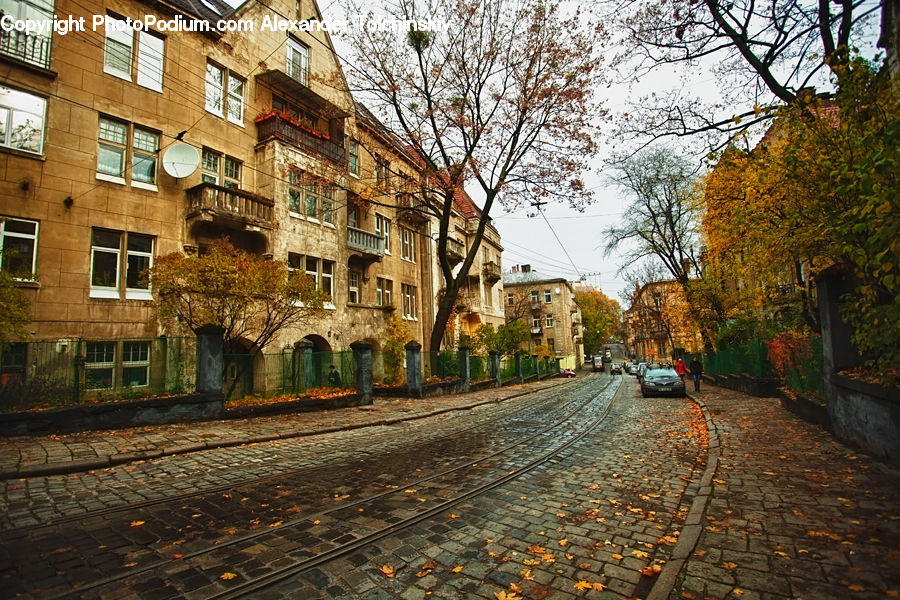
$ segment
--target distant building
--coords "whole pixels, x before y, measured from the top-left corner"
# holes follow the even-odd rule
[[[583,360],[583,335],[581,310],[576,300],[573,285],[564,278],[542,275],[526,264],[514,267],[503,275],[504,302],[507,322],[522,320],[529,324],[531,337],[525,349],[539,354],[543,353],[561,359],[561,366],[567,368],[579,368]]]
[[[653,362],[671,362],[687,353],[701,352],[703,348],[702,337],[693,325],[689,307],[679,283],[673,280],[666,280],[645,284],[634,292],[631,306],[624,312],[624,322],[626,334],[626,344],[637,359]]]

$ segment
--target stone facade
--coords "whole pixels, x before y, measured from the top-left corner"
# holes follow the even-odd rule
[[[636,290],[633,296],[631,306],[624,312],[624,321],[626,332],[626,344],[636,358],[653,362],[660,361],[672,362],[686,353],[694,353],[702,350],[702,340],[698,331],[693,327],[689,307],[679,284],[671,280],[648,283]]]
[[[530,265],[520,265],[503,274],[504,300],[507,321],[526,320],[531,330],[531,340],[522,348],[534,353],[559,358],[561,368],[577,368],[581,366],[583,354],[583,328],[580,307],[576,301],[573,286],[563,278],[549,277],[531,269]]]
[[[161,3],[114,0],[104,3],[61,0],[47,11],[86,18],[87,32],[32,39],[17,31],[0,35],[0,60],[5,67],[0,89],[6,120],[0,147],[0,209],[4,247],[20,249],[14,260],[4,256],[2,268],[15,266],[34,313],[28,340],[147,338],[162,333],[152,326],[152,288],[138,275],[158,257],[173,252],[195,253],[223,235],[245,251],[282,261],[317,278],[318,285],[333,296],[326,315],[310,330],[284,330],[271,348],[287,349],[306,339],[319,351],[347,350],[353,341],[367,341],[380,350],[386,317],[395,314],[407,321],[415,339],[428,343],[437,289],[432,222],[404,206],[408,182],[418,182],[416,162],[370,113],[359,109],[351,96],[328,34],[322,31],[270,31],[259,27],[265,18],[293,19],[319,13],[313,3],[279,0],[265,4],[248,2],[236,9],[216,0],[204,4],[185,0]],[[94,14],[114,18],[253,21],[254,32],[177,32],[90,29]],[[165,168],[176,145],[197,151],[197,169]],[[253,391],[268,389],[273,377],[263,365],[255,365]],[[124,349],[119,341],[102,356],[121,373]],[[499,267],[499,235],[492,229],[489,254]],[[491,317],[503,316],[495,287]],[[467,233],[466,215],[459,213],[457,229]]]

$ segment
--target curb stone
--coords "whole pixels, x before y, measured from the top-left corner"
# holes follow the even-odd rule
[[[686,520],[671,555],[670,559],[663,567],[653,586],[647,595],[645,600],[666,600],[676,586],[678,576],[696,547],[703,529],[702,519],[713,490],[712,483],[716,472],[721,451],[718,431],[706,404],[691,394],[686,396],[700,408],[707,426],[709,437],[707,448],[707,464],[698,486],[698,492],[692,503]]]

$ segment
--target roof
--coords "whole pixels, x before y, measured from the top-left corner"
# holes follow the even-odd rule
[[[242,1],[240,2],[235,1],[234,6],[222,0],[168,0],[167,3],[193,17],[213,23],[231,17],[242,6],[247,2]]]
[[[542,274],[533,270],[525,272],[520,271],[516,272],[504,272],[502,279],[504,287],[513,286],[518,286],[546,283],[562,283],[569,284],[567,279],[560,277],[554,277]]]

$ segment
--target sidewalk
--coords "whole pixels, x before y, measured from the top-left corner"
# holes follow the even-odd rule
[[[802,420],[781,407],[777,399],[751,397],[738,392],[707,385],[692,396],[711,417],[710,466],[713,470],[705,514],[699,520],[699,541],[686,557],[673,593],[659,596],[678,598],[733,598],[743,600],[774,598],[838,599],[900,598],[900,471],[840,444],[829,433]]]
[[[81,472],[136,461],[215,448],[228,447],[400,422],[510,399],[569,381],[551,378],[540,382],[489,389],[465,394],[434,397],[421,399],[375,397],[373,405],[328,411],[280,414],[244,419],[209,421],[147,426],[112,430],[97,430],[67,434],[5,437],[0,438],[0,480]]]

